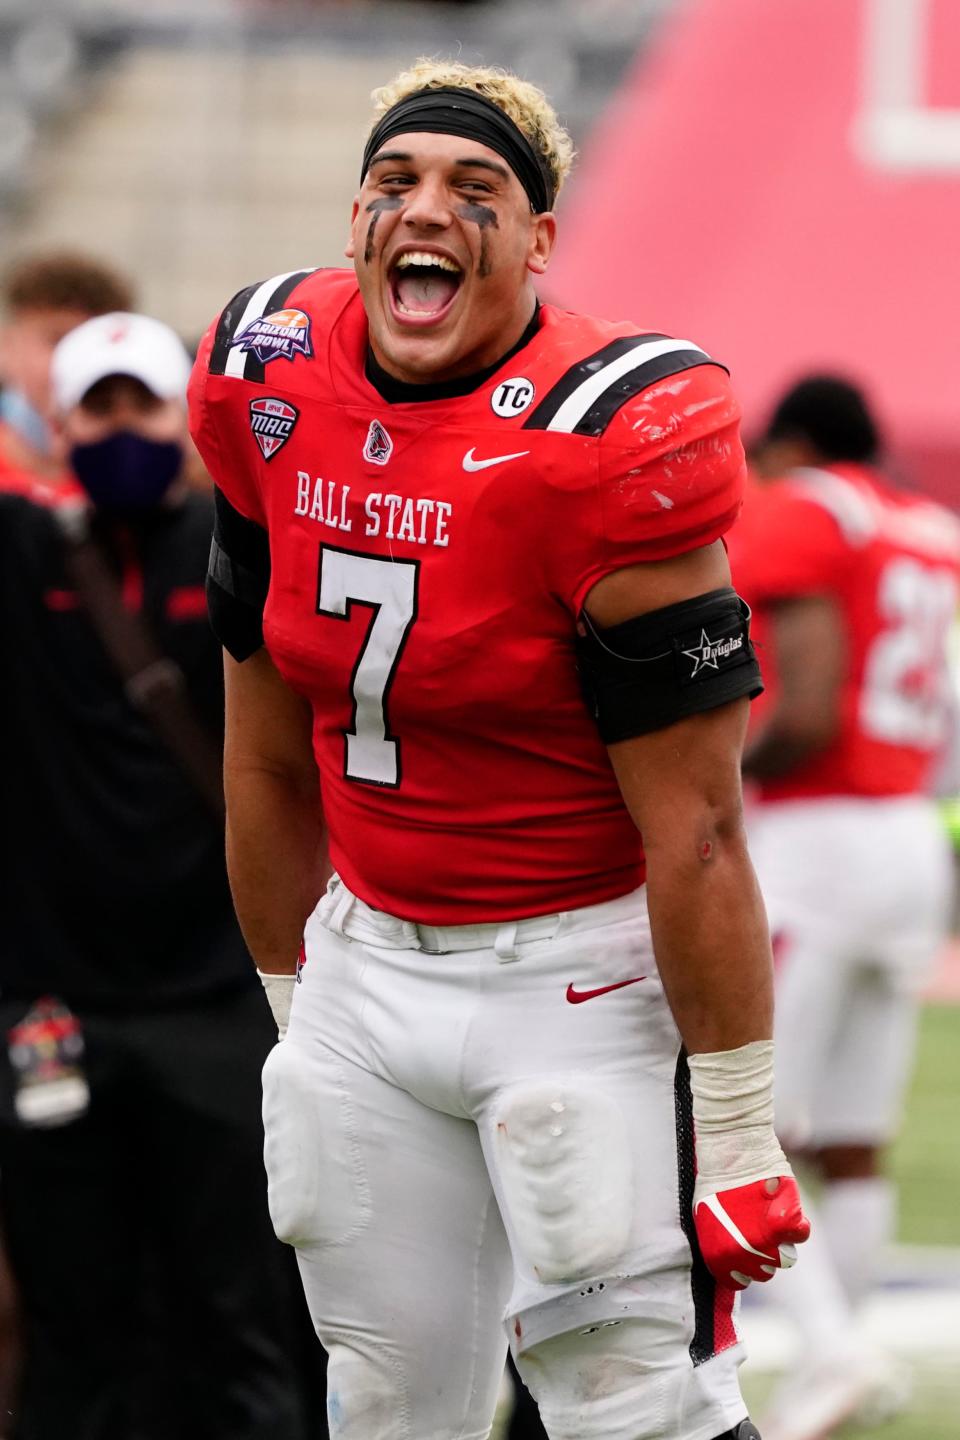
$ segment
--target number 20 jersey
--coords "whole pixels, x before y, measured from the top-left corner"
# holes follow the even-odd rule
[[[287,683],[309,700],[332,864],[366,903],[404,918],[436,924],[517,918],[602,902],[635,888],[643,879],[642,846],[579,688],[574,655],[575,622],[590,589],[603,575],[638,562],[661,560],[717,540],[733,522],[741,503],[743,468],[737,410],[726,372],[693,344],[542,307],[537,328],[497,371],[463,394],[448,386],[390,404],[367,378],[367,320],[352,271],[313,271],[283,276],[239,293],[207,333],[191,382],[191,426],[202,457],[231,507],[269,533],[270,579],[262,626],[267,650]]]
[[[834,795],[889,796],[922,792],[929,783],[932,765],[946,743],[955,703],[948,663],[948,640],[960,593],[960,524],[951,513],[922,497],[892,489],[875,470],[852,464],[837,464],[821,469],[798,470],[780,480],[751,487],[742,519],[731,540],[730,553],[734,582],[754,610],[755,630],[760,649],[776,606],[814,595],[832,600],[843,631],[845,649],[838,732],[830,744],[784,775],[759,783],[760,797],[773,801]],[[769,699],[776,690],[775,657],[765,665]],[[762,729],[762,707],[755,716]]]

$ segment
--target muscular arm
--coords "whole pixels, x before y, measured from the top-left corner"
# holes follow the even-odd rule
[[[327,872],[318,777],[312,751],[309,708],[285,684],[263,648],[240,665],[225,653],[226,724],[224,762],[224,780],[227,811],[227,864],[233,899],[246,942],[261,972],[293,974],[305,922],[322,892]]]
[[[772,1035],[772,967],[764,909],[746,847],[741,810],[740,761],[749,703],[742,699],[680,721],[670,727],[612,745],[609,752],[626,805],[643,836],[647,860],[647,890],[654,946],[666,993],[687,1050],[692,1053],[728,1050]],[[595,586],[586,603],[592,619],[604,627],[731,583],[725,553],[720,543],[672,560],[618,571]]]
[[[749,702],[740,699],[694,715],[656,731],[610,745],[609,752],[624,799],[643,836],[647,860],[647,894],[655,956],[669,1003],[687,1052],[698,1171],[691,1204],[700,1247],[708,1268],[724,1284],[740,1288],[754,1280],[764,1281],[795,1258],[793,1246],[809,1234],[795,1184],[773,1128],[772,965],[764,908],[746,848],[741,808],[740,763]],[[591,619],[603,628],[730,584],[726,554],[719,543],[673,560],[619,571],[597,584],[587,598]]]
[[[846,657],[844,632],[837,606],[830,597],[813,595],[779,603],[772,613],[771,640],[778,686],[775,703],[760,733],[748,747],[743,760],[743,774],[759,779],[783,775],[811,756],[826,748],[834,739],[839,728],[842,684]]]

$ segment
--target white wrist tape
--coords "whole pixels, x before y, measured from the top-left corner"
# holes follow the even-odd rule
[[[263,972],[258,969],[257,973],[263,985],[269,1005],[278,1029],[278,1039],[283,1040],[288,1027],[294,989],[297,979],[296,974],[283,974]]]
[[[773,1044],[770,1040],[753,1042],[736,1049],[690,1056],[689,1063],[697,1162],[696,1198],[775,1176],[789,1176],[793,1173],[775,1136],[773,1121]]]

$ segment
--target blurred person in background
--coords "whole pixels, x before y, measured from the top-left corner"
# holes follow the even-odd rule
[[[133,290],[127,279],[113,267],[91,257],[69,251],[53,251],[27,255],[11,266],[0,280],[0,489],[27,488],[36,480],[67,489],[72,485],[49,425],[49,374],[52,351],[68,332],[90,318],[111,312],[130,311],[133,307]]]
[[[0,1063],[0,1202],[22,1309],[25,1353],[15,1435],[20,1440],[171,1440],[175,1437],[298,1440],[310,1433],[295,1355],[301,1302],[293,1269],[271,1231],[264,1193],[258,1077],[275,1032],[234,917],[224,867],[219,763],[223,697],[219,648],[207,621],[203,594],[213,502],[181,486],[189,358],[173,331],[146,316],[114,312],[76,327],[55,347],[51,375],[56,445],[85,494],[83,502],[41,504],[22,494],[0,493],[0,624],[6,676],[0,733],[8,760],[0,819],[6,857],[0,894],[0,1028],[7,1042]]]
[[[755,784],[749,839],[768,912],[776,962],[777,1131],[788,1152],[805,1161],[823,1184],[805,1261],[773,1297],[799,1328],[803,1358],[775,1396],[763,1426],[764,1440],[807,1440],[827,1433],[861,1407],[893,1405],[902,1382],[889,1358],[872,1353],[857,1329],[856,1316],[873,1283],[879,1257],[894,1231],[895,1195],[882,1160],[895,1133],[911,1067],[920,990],[946,934],[951,888],[949,845],[929,792],[933,768],[949,739],[955,711],[946,647],[958,600],[960,523],[940,506],[895,487],[878,469],[879,429],[862,393],[841,378],[811,375],[782,396],[754,457],[757,482],[730,541],[731,572],[752,610],[768,688],[744,755],[744,772]]]
[[[194,435],[218,486],[209,586],[211,617],[226,649],[228,838],[233,894],[282,1035],[263,1070],[266,1153],[273,1223],[296,1251],[317,1331],[330,1353],[330,1431],[346,1440],[479,1440],[488,1435],[507,1339],[553,1440],[745,1440],[755,1436],[737,1382],[736,1291],[792,1262],[807,1227],[772,1123],[772,966],[761,901],[742,838],[739,759],[758,670],[720,539],[738,514],[744,473],[738,410],[725,370],[692,343],[540,305],[533,281],[547,269],[557,229],[552,204],[573,159],[570,140],[541,91],[505,71],[423,60],[377,92],[347,247],[355,269],[294,271],[248,287],[229,302],[202,345],[190,391]],[[325,820],[336,874],[320,900]]]

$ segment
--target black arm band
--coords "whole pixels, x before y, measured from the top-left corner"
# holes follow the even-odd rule
[[[247,519],[234,508],[220,489],[215,487],[215,505],[214,528],[206,581],[207,606],[212,627],[221,644],[236,661],[242,662],[263,646],[263,612],[270,581],[270,557],[268,536],[263,527]]]
[[[749,608],[729,586],[660,609],[604,630],[597,630],[585,612],[580,616],[584,632],[577,637],[577,660],[585,697],[605,743],[610,744],[667,727],[681,719],[743,697],[755,698],[763,689],[759,666],[749,636]]]

